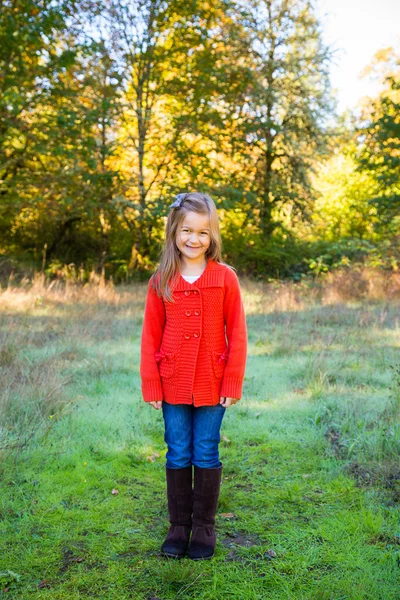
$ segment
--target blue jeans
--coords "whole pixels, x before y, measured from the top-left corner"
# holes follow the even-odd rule
[[[162,401],[162,408],[165,427],[164,439],[168,447],[166,458],[166,468],[179,469],[194,465],[201,468],[216,468],[220,466],[218,447],[220,439],[220,428],[226,408],[221,405],[194,407],[194,405],[179,404],[174,405]]]

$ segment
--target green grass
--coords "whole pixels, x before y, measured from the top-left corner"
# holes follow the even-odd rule
[[[374,302],[306,305],[277,311],[267,297],[254,309],[252,285],[244,294],[249,332],[249,353],[243,397],[239,404],[228,409],[223,422],[220,455],[224,466],[217,522],[218,543],[214,559],[202,562],[165,560],[158,551],[168,528],[165,486],[165,451],[162,414],[145,404],[140,395],[139,348],[145,285],[135,290],[121,289],[104,296],[62,297],[43,292],[39,298],[20,291],[4,301],[0,332],[3,410],[0,517],[0,589],[5,598],[79,599],[84,598],[159,600],[191,599],[400,600],[400,391],[398,305]]]

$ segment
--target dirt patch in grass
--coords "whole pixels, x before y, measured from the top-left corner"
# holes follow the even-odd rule
[[[107,566],[107,565],[100,561],[95,561],[91,562],[87,562],[89,563],[85,564],[85,568],[88,572],[89,571],[94,569],[98,571],[106,571],[108,567]]]
[[[70,567],[74,563],[84,562],[85,560],[84,556],[86,551],[84,543],[78,542],[73,545],[77,547],[73,551],[71,548],[65,547],[62,548],[62,565],[59,570],[59,574],[65,573]]]
[[[138,555],[142,555],[145,553],[141,552],[138,548],[138,550],[132,550],[120,553],[117,554],[116,559],[117,560],[131,560],[135,559]]]
[[[234,485],[236,489],[238,489],[250,492],[253,491],[254,487],[254,484],[250,483],[244,483],[236,482],[235,480]]]
[[[251,535],[247,533],[243,533],[235,531],[237,532],[224,533],[227,537],[222,540],[222,544],[229,547],[235,545],[239,546],[248,547],[262,544],[261,540],[255,535]]]
[[[389,534],[381,533],[374,536],[368,540],[368,543],[374,545],[384,545],[385,547],[389,546],[393,546],[400,545],[400,534],[395,534],[393,535]]]
[[[354,478],[358,487],[375,487],[387,491],[394,504],[400,502],[400,468],[398,462],[394,463],[379,464],[373,463],[362,463],[355,461],[345,466],[343,470]]]
[[[246,561],[245,557],[241,556],[238,551],[239,548],[249,548],[249,547],[262,545],[262,541],[255,535],[250,534],[237,531],[232,532],[225,532],[225,538],[221,539],[222,545],[230,550],[229,554],[226,558],[227,561]]]
[[[341,439],[341,432],[337,429],[333,427],[329,427],[324,434],[325,438],[329,441],[333,454],[338,458],[342,457],[343,451],[343,445]]]

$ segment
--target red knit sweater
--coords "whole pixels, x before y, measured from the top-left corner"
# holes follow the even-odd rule
[[[149,279],[142,333],[140,370],[142,394],[146,402],[163,400],[171,404],[193,404],[197,406],[217,405],[221,397],[241,398],[247,355],[247,329],[239,282],[236,273],[228,267],[210,259],[202,275],[191,285],[180,275],[172,289],[175,302],[169,303],[158,297]]]

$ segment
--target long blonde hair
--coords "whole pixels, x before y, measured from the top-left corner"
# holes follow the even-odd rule
[[[170,209],[167,220],[165,232],[165,242],[160,257],[158,266],[152,277],[152,284],[158,295],[168,301],[173,303],[173,294],[171,290],[171,285],[175,283],[175,279],[179,276],[181,263],[180,252],[176,245],[176,237],[178,228],[183,221],[187,213],[191,211],[204,215],[208,215],[210,224],[210,245],[205,254],[206,260],[211,259],[218,263],[225,264],[222,260],[221,255],[222,244],[219,225],[219,219],[216,207],[214,202],[208,194],[196,192],[190,192],[185,194],[180,195],[181,199],[180,205]]]

